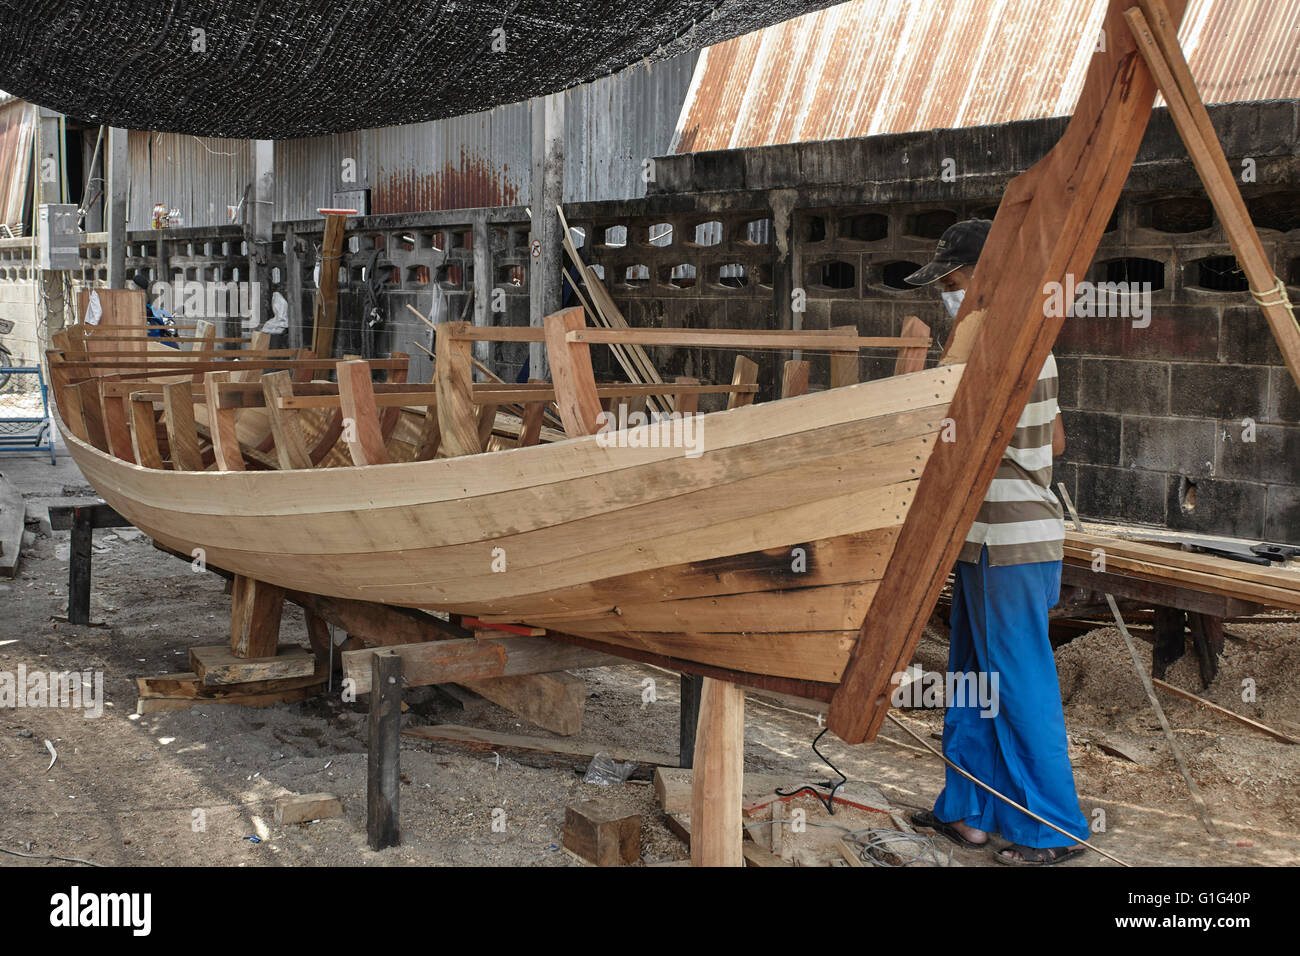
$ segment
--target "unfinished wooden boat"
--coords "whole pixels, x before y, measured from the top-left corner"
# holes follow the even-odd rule
[[[577,309],[548,318],[546,330],[441,326],[436,384],[372,383],[372,362],[337,362],[338,383],[290,381],[304,366],[333,364],[268,355],[263,351],[168,353],[154,345],[136,356],[52,353],[69,451],[103,499],[159,542],[242,576],[296,591],[446,612],[535,627],[589,641],[614,653],[660,660],[825,699],[840,678],[963,372],[959,363],[819,392],[753,404],[755,364],[742,358],[733,385],[595,386],[583,336],[601,338]],[[485,337],[546,338],[557,386],[483,384],[456,391],[471,341]],[[840,346],[837,377],[844,382],[859,346],[901,348],[900,369],[920,365],[929,335],[867,340],[835,333],[655,333],[605,333],[620,342],[671,338],[778,348]],[[729,393],[729,409],[594,433],[610,391],[626,396],[669,393],[685,408],[709,391]],[[513,398],[535,424],[552,397],[571,438],[542,443],[536,426],[498,452],[469,453],[487,432],[481,417]],[[418,421],[411,404],[424,405],[444,458],[407,444],[407,461],[383,423],[392,411]],[[350,449],[352,467],[313,467],[307,433]],[[353,433],[307,417],[333,414],[355,426]],[[199,434],[211,440],[213,465],[203,468]],[[792,363],[791,380],[807,383],[807,362]],[[170,445],[167,459],[155,448],[160,433]],[[175,371],[195,367],[203,385]],[[264,374],[257,364],[288,366]],[[92,419],[120,423],[100,430]]]

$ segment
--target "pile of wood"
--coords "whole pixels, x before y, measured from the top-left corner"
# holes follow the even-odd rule
[[[1272,607],[1300,610],[1300,570],[1281,567],[1268,567],[1211,555],[1180,550],[1177,545],[1150,543],[1082,532],[1066,531],[1064,562],[1083,567],[1097,567],[1097,562],[1104,557],[1106,570],[1141,579],[1245,600]]]

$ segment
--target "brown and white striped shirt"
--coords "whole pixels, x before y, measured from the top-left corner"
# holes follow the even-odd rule
[[[982,546],[988,546],[990,566],[1002,566],[1062,560],[1064,532],[1063,509],[1050,488],[1052,475],[1052,440],[1054,424],[1058,411],[1058,374],[1054,355],[1050,354],[1029,396],[1016,428],[975,521],[967,535],[959,560],[978,563]]]

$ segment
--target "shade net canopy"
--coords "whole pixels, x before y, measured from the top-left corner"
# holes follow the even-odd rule
[[[836,0],[635,0],[631,2],[509,0],[493,3],[470,0],[31,0],[0,0],[0,89],[82,121],[113,126],[223,137],[279,139],[415,122],[470,113],[556,91],[609,74],[643,60],[656,60],[706,46],[833,4]]]

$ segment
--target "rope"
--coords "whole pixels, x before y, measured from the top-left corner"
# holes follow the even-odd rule
[[[1275,283],[1274,287],[1263,292],[1259,292],[1252,288],[1250,293],[1255,302],[1263,308],[1280,306],[1287,311],[1296,327],[1300,331],[1300,322],[1297,318],[1294,307],[1290,300],[1283,280],[1275,275]],[[1276,297],[1272,299],[1266,298],[1271,295]]]

